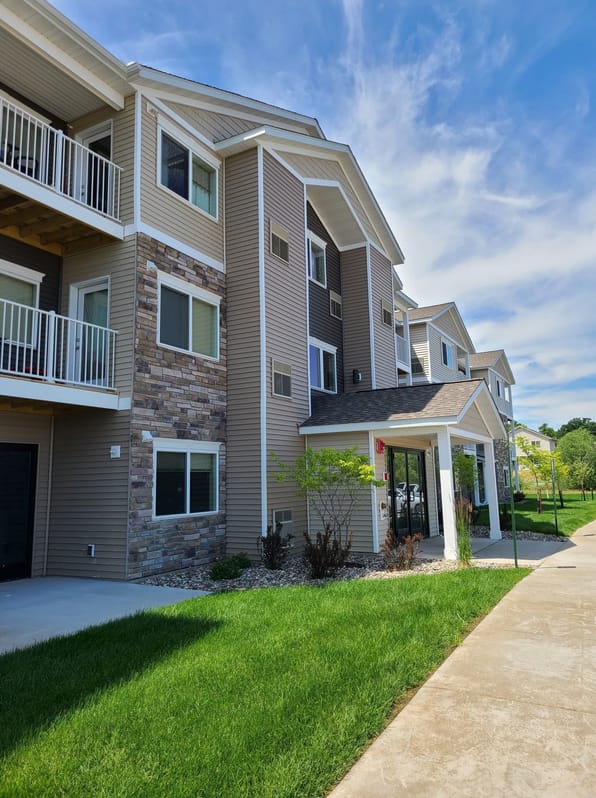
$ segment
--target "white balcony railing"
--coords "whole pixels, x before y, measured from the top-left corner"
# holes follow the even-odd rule
[[[58,383],[109,390],[114,390],[114,369],[116,332],[106,328],[6,300],[0,298],[0,373],[54,383]]]
[[[119,220],[120,168],[109,160],[56,130],[0,96],[0,164],[23,174],[40,184],[50,188],[54,191],[115,220]]]
[[[405,338],[396,333],[396,344],[397,358],[400,363],[410,365],[409,348]]]

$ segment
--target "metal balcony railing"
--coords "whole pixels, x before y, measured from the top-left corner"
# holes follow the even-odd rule
[[[89,207],[111,219],[118,221],[120,212],[120,168],[109,160],[96,153],[43,122],[0,96],[0,164],[25,175],[40,184],[50,188],[57,193]]]
[[[116,332],[107,328],[59,315],[52,311],[44,311],[0,298],[0,373],[54,383],[58,383],[109,390],[115,390],[114,373]]]

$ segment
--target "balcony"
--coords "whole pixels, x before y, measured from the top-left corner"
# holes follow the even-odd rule
[[[410,370],[410,359],[409,346],[405,338],[397,333],[395,334],[396,344],[397,361],[400,367],[406,366],[408,371]]]
[[[25,240],[36,236],[40,245],[64,244],[98,232],[122,238],[122,227],[119,223],[120,209],[120,168],[108,159],[75,141],[5,98],[0,98],[0,228],[15,227]]]
[[[115,364],[116,332],[103,327],[0,298],[0,395],[43,400],[117,409],[119,405],[115,389]]]

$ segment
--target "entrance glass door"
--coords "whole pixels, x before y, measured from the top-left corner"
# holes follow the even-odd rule
[[[31,566],[37,459],[37,446],[29,444],[0,443],[0,581],[31,576]]]
[[[76,324],[75,345],[75,381],[87,385],[107,385],[107,371],[109,360],[109,353],[108,349],[109,339],[106,332],[108,325],[108,312],[109,291],[107,279],[90,285],[78,287],[77,320],[85,324]]]
[[[390,479],[390,493],[389,502],[391,509],[391,522],[399,537],[419,533],[426,537],[429,533],[425,465],[424,451],[389,447],[388,452],[388,463]]]

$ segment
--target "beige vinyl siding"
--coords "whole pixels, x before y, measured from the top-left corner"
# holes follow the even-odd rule
[[[80,254],[68,256],[63,259],[62,313],[69,316],[69,288],[73,284],[97,278],[109,276],[110,286],[109,327],[117,332],[115,384],[120,395],[131,396],[134,361],[134,325],[136,236],[133,235],[121,242],[115,243]]]
[[[297,427],[309,416],[308,385],[308,342],[305,237],[304,185],[265,151],[264,156],[265,279],[267,418],[267,451],[274,451],[283,462],[290,463],[304,452],[304,438],[298,434]],[[301,541],[301,534],[306,528],[306,502],[296,497],[295,486],[287,482],[280,483],[274,477],[270,463],[267,488],[268,524],[273,509],[292,509],[293,515],[292,529]],[[272,396],[272,358],[287,364],[292,368],[292,398]],[[270,254],[269,237],[269,225],[272,220],[288,233],[289,251],[289,264]]]
[[[259,123],[249,119],[240,119],[233,116],[177,103],[167,102],[168,107],[204,136],[215,143],[238,135],[258,127]]]
[[[33,539],[32,564],[31,577],[43,576],[49,483],[50,475],[50,446],[52,418],[50,414],[18,413],[14,412],[0,412],[0,442],[12,443],[33,444],[38,446]]]
[[[423,379],[429,382],[430,378],[430,374],[429,370],[430,366],[428,341],[427,334],[427,324],[409,326],[410,338],[410,346],[412,359],[417,358],[420,362],[424,370],[423,372],[412,372],[413,379],[418,380]]]
[[[352,517],[351,528],[352,536],[352,551],[373,552],[373,520],[372,516],[373,498],[375,487],[361,489],[358,493],[358,499]],[[369,443],[368,432],[346,432],[329,434],[307,436],[306,445],[313,449],[334,448],[340,450],[356,447],[358,453],[369,457]],[[309,517],[310,526],[309,531],[311,536],[321,529],[321,524],[315,513],[311,510]]]
[[[459,426],[464,430],[483,435],[489,435],[487,427],[478,410],[475,405],[468,410]]]
[[[134,188],[135,97],[132,95],[126,98],[124,110],[118,113],[109,108],[105,108],[75,120],[69,133],[72,137],[77,138],[80,134],[105,122],[112,121],[113,128],[112,151],[112,160],[120,169],[120,220],[124,225],[133,223]]]
[[[396,387],[397,381],[397,368],[395,350],[395,327],[393,323],[389,326],[382,321],[382,303],[386,302],[392,309],[393,305],[393,294],[392,269],[390,261],[375,248],[371,246],[370,251],[371,284],[374,337],[375,385],[377,389]]]
[[[370,221],[351,184],[340,164],[331,159],[319,158],[281,151],[279,155],[303,177],[321,180],[330,180],[339,182],[361,224],[371,241],[380,246],[381,245]]]
[[[451,311],[448,311],[433,321],[433,324],[442,331],[444,332],[446,336],[454,340],[462,349],[466,349],[467,345],[462,338],[461,331]]]
[[[441,332],[431,325],[428,325],[428,344],[430,355],[430,365],[432,382],[451,382],[467,378],[457,370],[457,347],[447,338],[447,342],[451,344],[453,351],[453,368],[449,368],[443,364],[442,357],[442,339]]]
[[[365,247],[357,249],[349,250],[341,253],[344,348],[344,391],[368,390],[372,389],[371,364],[372,360],[368,304],[367,256]],[[353,384],[352,373],[355,368],[362,372],[362,382],[356,385]]]
[[[142,130],[141,189],[141,221],[160,231],[184,245],[199,251],[221,263],[224,261],[223,231],[224,227],[223,214],[224,177],[222,165],[218,171],[218,221],[212,218],[182,198],[158,184],[157,148],[158,124],[157,116],[147,111],[147,102],[144,98],[141,104]],[[176,125],[171,128],[170,134],[176,139]]]
[[[427,503],[429,526],[429,536],[435,536],[440,533],[439,524],[438,499],[436,469],[436,463],[438,460],[438,450],[433,446],[432,453],[425,456],[426,470],[427,498]]]
[[[128,481],[130,426],[130,413],[126,411],[112,412],[89,410],[57,415],[55,421],[52,497],[48,554],[48,575],[121,579],[126,578],[126,553],[128,510]],[[111,459],[110,446],[120,445],[120,458]],[[95,558],[87,556],[88,544],[96,544]]]
[[[227,445],[227,545],[229,551],[244,550],[256,554],[256,539],[261,533],[261,482],[260,351],[258,194],[258,174],[257,149],[230,158],[226,163],[226,206],[228,371]]]

